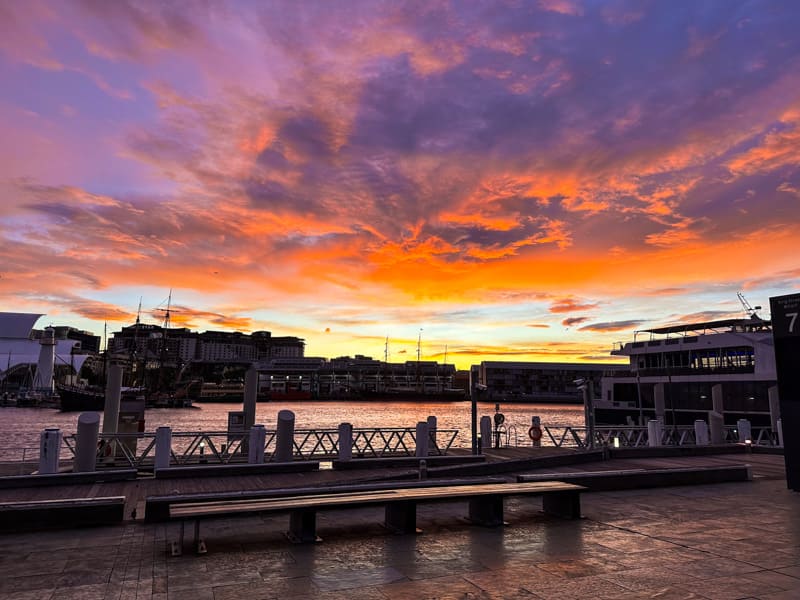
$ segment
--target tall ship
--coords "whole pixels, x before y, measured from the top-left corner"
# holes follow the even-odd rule
[[[755,426],[770,426],[777,416],[777,381],[771,322],[760,318],[751,308],[749,317],[668,326],[634,332],[634,339],[613,349],[611,355],[629,357],[628,369],[609,371],[603,375],[601,397],[594,401],[595,422],[599,424],[645,424],[659,412],[666,424],[688,425],[699,419],[708,421],[708,413],[714,409],[714,395],[722,402],[722,414],[726,424],[734,425],[738,419],[747,419]],[[771,394],[773,410],[769,411]]]

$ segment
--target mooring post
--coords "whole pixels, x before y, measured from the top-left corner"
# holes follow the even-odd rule
[[[97,451],[99,434],[100,416],[96,411],[79,414],[76,435],[75,458],[73,472],[92,472],[96,470]]]
[[[704,420],[699,419],[694,421],[695,439],[697,445],[709,445],[710,441],[708,425]]]
[[[340,461],[348,461],[352,459],[352,444],[353,446],[352,424],[344,422],[338,426],[338,456]]]
[[[277,462],[289,462],[293,460],[295,415],[291,410],[280,410],[277,417],[276,446],[274,457]]]
[[[648,445],[653,447],[662,445],[663,429],[663,425],[661,421],[657,419],[648,420]]]
[[[480,420],[480,425],[481,453],[487,448],[491,448],[493,435],[492,434],[492,419],[488,416],[482,416]]]
[[[416,426],[416,457],[425,457],[428,455],[429,445],[429,430],[428,423],[424,421],[419,421]]]
[[[166,469],[170,467],[171,459],[171,437],[172,431],[171,427],[165,426],[161,426],[156,429],[155,448],[155,470]]]
[[[438,447],[436,442],[437,432],[437,416],[428,416],[427,418],[429,445],[429,453],[438,454]]]
[[[249,464],[260,464],[264,463],[266,438],[266,428],[261,424],[251,426],[249,434],[248,461]]]
[[[712,445],[719,445],[723,444],[725,440],[723,411],[724,407],[722,387],[720,384],[715,384],[712,388],[712,406],[713,410],[709,412],[709,417],[710,439]]]

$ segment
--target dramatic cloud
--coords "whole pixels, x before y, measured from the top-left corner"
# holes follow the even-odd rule
[[[629,321],[608,322],[594,323],[586,325],[580,328],[580,331],[609,332],[614,332],[631,330],[640,325],[643,322],[639,320],[627,320]]]
[[[566,318],[561,321],[561,324],[566,327],[572,327],[580,324],[585,322],[591,318],[589,317],[569,317],[571,318]]]
[[[574,312],[593,309],[597,307],[598,303],[592,303],[582,302],[573,298],[564,298],[552,303],[549,309],[551,313],[563,313]]]
[[[417,332],[424,327],[423,354],[440,357],[444,346],[460,367],[483,359],[580,360],[604,355],[612,333],[697,317],[742,314],[735,293],[744,289],[754,304],[766,305],[769,296],[797,289],[800,209],[800,6],[780,0],[691,3],[562,0],[476,1],[305,3],[75,1],[58,3],[35,0],[0,4],[0,78],[13,83],[0,89],[0,310],[31,310],[88,330],[130,319],[140,296],[153,322],[164,316],[150,311],[173,289],[173,323],[200,329],[268,330],[306,338],[309,355],[382,354],[387,335],[398,353],[416,353]]]

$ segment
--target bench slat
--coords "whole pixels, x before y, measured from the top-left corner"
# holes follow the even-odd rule
[[[323,508],[383,504],[389,502],[412,501],[445,501],[491,495],[535,495],[559,492],[579,492],[586,488],[573,484],[549,481],[551,482],[534,482],[418,488],[404,488],[388,490],[285,497],[254,500],[229,500],[217,502],[176,503],[170,506],[170,518],[193,518],[238,513],[283,511],[306,508]]]

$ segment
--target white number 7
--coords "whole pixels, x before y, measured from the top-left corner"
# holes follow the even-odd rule
[[[793,333],[795,324],[796,321],[799,313],[795,312],[791,313],[786,313],[786,316],[790,318],[790,320],[788,329],[789,333]]]

